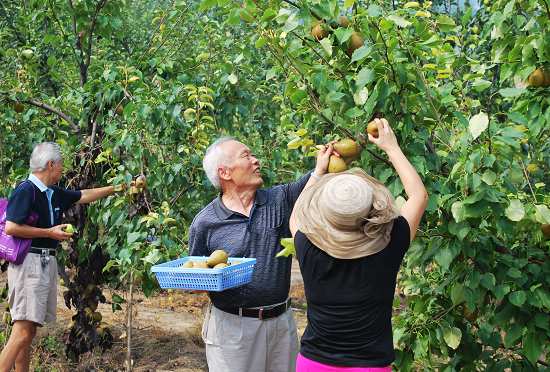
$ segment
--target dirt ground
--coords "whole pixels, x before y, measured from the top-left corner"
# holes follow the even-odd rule
[[[139,372],[154,371],[171,371],[184,372],[207,371],[204,347],[201,337],[202,312],[209,299],[206,294],[195,294],[185,291],[170,290],[162,291],[151,297],[147,298],[140,294],[135,295],[134,318],[132,336],[132,354],[134,362],[134,370]],[[126,352],[126,311],[113,312],[109,304],[100,304],[98,309],[103,315],[102,322],[111,329],[115,340],[113,348],[104,352],[99,350],[83,355],[78,364],[72,364],[65,358],[62,337],[71,320],[72,311],[67,309],[61,296],[64,288],[58,287],[58,298],[57,322],[40,329],[33,345],[33,353],[31,371],[60,371],[124,371]],[[305,300],[302,281],[295,259],[292,274],[291,295],[299,336],[303,333],[306,324],[305,309]],[[2,288],[6,280],[6,272],[0,276],[0,281]],[[105,296],[110,299],[110,291],[104,290]]]

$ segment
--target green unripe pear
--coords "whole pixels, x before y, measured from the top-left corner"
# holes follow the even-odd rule
[[[29,59],[31,59],[34,53],[33,50],[29,49],[26,49],[21,52],[22,57],[28,60]]]

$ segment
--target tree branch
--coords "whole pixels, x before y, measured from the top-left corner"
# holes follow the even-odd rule
[[[82,48],[81,38],[77,32],[76,13],[72,0],[68,0],[69,6],[72,12],[72,19],[73,33],[75,37],[75,45],[76,49],[80,52],[80,60],[76,59],[79,66],[80,74],[80,84],[82,88],[87,80],[87,71],[86,67],[84,63],[84,52]]]
[[[86,54],[86,59],[85,66],[86,64],[86,69],[89,67],[91,59],[92,48],[93,40],[93,35],[95,30],[97,19],[97,17],[99,13],[106,4],[108,0],[100,0],[97,5],[92,20],[90,27],[88,42],[88,48]]]
[[[72,128],[75,133],[78,133],[80,130],[79,126],[74,123],[70,116],[64,113],[58,109],[48,105],[40,101],[32,99],[20,101],[45,110],[49,112],[58,116],[67,122]]]
[[[371,23],[377,30],[382,40],[382,42],[384,46],[384,56],[387,62],[391,69],[392,73],[393,80],[398,87],[400,87],[400,85],[397,80],[397,76],[395,71],[393,65],[390,60],[388,51],[388,47],[385,40],[382,32],[379,26],[376,22],[371,22]]]

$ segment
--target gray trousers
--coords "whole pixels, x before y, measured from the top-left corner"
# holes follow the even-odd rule
[[[266,320],[262,320],[230,314],[209,305],[206,311],[202,332],[202,337],[206,346],[206,356],[210,372],[294,372],[297,354],[299,349],[297,332],[292,310],[290,309],[278,317]]]

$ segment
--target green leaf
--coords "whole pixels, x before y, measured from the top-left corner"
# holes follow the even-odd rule
[[[443,337],[446,343],[449,347],[453,349],[457,349],[460,344],[462,335],[462,333],[460,329],[456,327],[448,327],[450,328],[445,328],[443,332]]]
[[[295,138],[288,142],[287,147],[288,149],[293,150],[300,148],[302,144],[302,139],[298,137]]]
[[[255,47],[259,49],[260,48],[264,46],[267,42],[267,40],[263,37],[259,37],[256,42],[255,45]]]
[[[391,15],[386,18],[390,20],[393,22],[399,27],[404,28],[410,26],[412,23],[409,21],[401,17],[394,14]]]
[[[294,238],[282,238],[280,242],[283,247],[283,249],[276,254],[276,257],[287,257],[291,255],[296,255],[295,247],[294,242]]]
[[[138,232],[132,232],[127,234],[127,244],[129,245],[135,242],[142,237],[142,233]]]
[[[351,60],[351,62],[355,62],[361,60],[370,54],[371,50],[370,46],[364,45],[363,46],[359,48],[354,51]]]
[[[493,186],[496,181],[497,177],[496,173],[491,170],[487,170],[483,173],[482,178],[482,180],[488,185]]]
[[[355,2],[355,0],[345,0],[344,3],[344,8],[349,8],[353,6]]]
[[[217,5],[217,0],[203,0],[200,5],[198,9],[202,12],[207,10]]]
[[[148,253],[146,257],[142,258],[143,261],[147,263],[149,263],[153,265],[157,263],[162,257],[160,251],[157,249],[153,249]]]
[[[498,93],[504,97],[508,98],[512,97],[516,97],[521,95],[528,90],[524,89],[525,88],[505,88],[499,90]]]
[[[439,249],[435,256],[435,260],[441,267],[443,271],[447,271],[448,270],[451,263],[456,256],[457,252],[449,246],[450,247]]]
[[[522,325],[518,324],[513,324],[512,326],[507,329],[506,334],[503,341],[504,341],[504,345],[506,348],[510,348],[514,346],[517,340],[522,336],[524,327]]]
[[[328,37],[323,39],[318,43],[320,43],[323,49],[326,53],[328,56],[332,56],[332,41]]]
[[[474,115],[469,121],[469,130],[473,138],[474,139],[478,138],[481,133],[487,129],[489,121],[488,115],[486,113],[482,112],[481,113]]]
[[[261,18],[261,20],[262,22],[269,21],[275,18],[277,14],[274,9],[270,8],[267,8],[264,12]]]
[[[508,285],[497,285],[494,292],[495,294],[495,298],[498,300],[496,301],[501,301],[510,291],[510,286]]]
[[[296,14],[291,14],[287,19],[282,29],[283,31],[288,33],[290,32],[299,26],[300,22],[301,21],[297,18]]]
[[[343,44],[349,39],[353,32],[353,29],[349,28],[339,27],[334,33],[340,44]]]
[[[535,220],[540,223],[543,224],[550,224],[550,209],[545,205],[535,205]]]
[[[513,1],[509,1],[504,8],[503,14],[502,12],[503,17],[507,17],[511,15],[514,9],[515,4],[515,0],[511,0]]]
[[[523,341],[523,350],[528,360],[534,365],[536,364],[542,352],[544,343],[542,340],[539,340],[535,332],[531,331],[526,334]]]
[[[459,283],[455,283],[452,288],[450,295],[453,305],[457,305],[463,302],[464,300],[464,286]]]
[[[473,89],[477,92],[481,92],[489,88],[492,84],[492,83],[493,82],[478,78],[473,81],[472,84]]]
[[[514,267],[512,267],[507,271],[507,275],[512,278],[517,279],[519,279],[522,275],[521,271]]]
[[[290,97],[290,101],[291,99],[292,103],[297,104],[301,103],[307,96],[307,92],[305,90],[297,89]]]
[[[375,71],[367,67],[365,67],[361,69],[357,75],[356,79],[356,83],[359,89],[360,88],[361,88],[374,81],[375,81],[376,77]]]
[[[514,200],[511,200],[509,205],[505,210],[505,215],[512,221],[516,222],[520,221],[524,218],[525,214],[525,212],[523,204],[520,200],[516,199],[512,199]]]
[[[510,120],[518,124],[528,125],[528,120],[523,114],[516,112],[510,112],[512,113],[508,113],[507,116]]]
[[[372,17],[378,17],[383,14],[383,10],[380,6],[373,4],[372,4],[368,7],[367,12],[367,14]]]
[[[462,221],[466,218],[466,211],[462,202],[459,201],[452,203],[451,210],[454,220],[458,223]]]
[[[361,116],[365,113],[360,109],[356,107],[351,107],[353,108],[348,109],[345,114],[348,117],[353,119]]]
[[[110,259],[102,270],[103,273],[109,272],[109,270],[113,267],[115,267],[119,266],[119,262],[117,260],[111,259],[111,261]]]
[[[113,294],[112,297],[112,302],[114,303],[121,304],[125,302],[124,298],[117,294]]]
[[[514,305],[520,307],[525,303],[526,299],[526,294],[525,292],[520,290],[521,291],[516,291],[509,294],[508,297],[510,302]]]
[[[344,93],[339,92],[335,91],[331,91],[328,95],[327,93],[326,100],[329,102],[340,102],[341,100],[345,95]]]
[[[496,283],[496,279],[494,275],[491,273],[486,273],[481,276],[481,280],[480,281],[481,285],[487,289],[492,291],[494,288]]]

